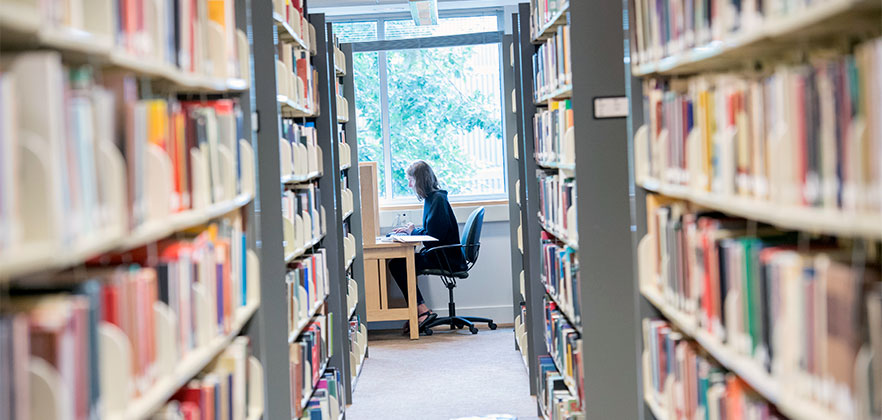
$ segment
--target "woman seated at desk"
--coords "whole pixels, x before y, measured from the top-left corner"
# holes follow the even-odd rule
[[[455,247],[432,252],[431,248],[447,245],[460,245],[458,224],[451,206],[447,198],[448,192],[440,188],[433,170],[427,162],[419,160],[409,165],[406,171],[409,186],[424,204],[423,215],[423,228],[416,228],[411,224],[394,230],[393,233],[405,233],[409,235],[428,235],[439,240],[424,244],[424,249],[417,253],[414,260],[416,274],[427,269],[438,268],[458,270],[465,270],[466,264],[461,248]],[[389,270],[405,297],[408,296],[406,263],[404,259],[390,260]],[[417,298],[420,330],[438,316],[426,306],[418,286],[416,293]],[[405,322],[405,335],[410,328]],[[444,265],[449,263],[450,267]]]

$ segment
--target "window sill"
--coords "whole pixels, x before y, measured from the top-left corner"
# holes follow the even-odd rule
[[[465,222],[473,210],[481,206],[485,207],[485,222],[505,222],[509,221],[509,209],[508,200],[490,200],[486,201],[451,202],[451,204],[458,222],[461,224]],[[384,232],[393,227],[396,217],[402,214],[406,215],[410,221],[418,226],[421,225],[423,204],[418,204],[384,206],[380,206],[380,222],[381,230]]]

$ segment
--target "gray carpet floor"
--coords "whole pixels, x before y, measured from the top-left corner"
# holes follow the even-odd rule
[[[504,414],[516,416],[520,420],[537,420],[536,398],[530,396],[527,373],[519,352],[515,348],[512,328],[501,328],[493,332],[483,326],[476,336],[464,330],[451,332],[439,326],[432,337],[421,336],[419,340],[412,341],[396,332],[369,333],[369,354],[355,388],[352,405],[346,408],[346,420],[372,420],[377,419],[400,420],[445,420],[462,417]]]

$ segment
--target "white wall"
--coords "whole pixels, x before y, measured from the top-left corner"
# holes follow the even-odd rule
[[[488,206],[485,212],[485,220],[482,231],[480,256],[468,279],[459,280],[454,291],[457,315],[487,317],[492,319],[498,324],[509,324],[513,322],[512,311],[512,284],[510,250],[511,246],[507,206]],[[427,305],[440,316],[446,316],[448,312],[448,293],[440,278],[436,276],[419,276],[418,282]],[[455,211],[461,233],[468,216],[474,207],[456,207]],[[388,232],[397,212],[389,212],[381,211],[381,232]],[[393,322],[375,322],[369,324],[370,329],[400,328],[402,321]],[[422,220],[422,210],[407,211],[410,219],[419,226]],[[398,289],[393,286],[390,291],[391,296],[400,296]]]

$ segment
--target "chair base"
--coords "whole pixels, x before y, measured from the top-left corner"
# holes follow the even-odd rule
[[[438,317],[428,325],[424,327],[423,331],[427,333],[428,336],[432,334],[425,330],[429,330],[433,327],[441,325],[449,325],[451,330],[467,327],[472,334],[477,334],[478,330],[474,323],[487,323],[490,330],[495,330],[497,326],[492,319],[477,317],[455,316]]]

